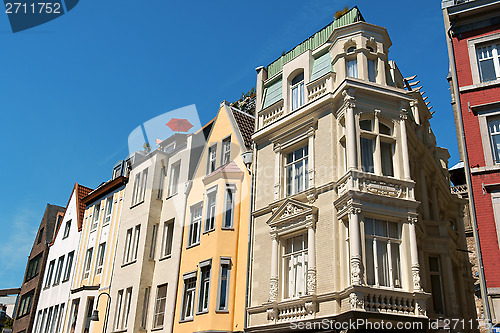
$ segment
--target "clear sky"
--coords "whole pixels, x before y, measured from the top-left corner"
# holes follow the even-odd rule
[[[168,111],[195,104],[203,124],[214,117],[222,100],[234,101],[256,84],[255,67],[267,64],[330,22],[336,10],[357,5],[367,22],[386,27],[392,40],[389,58],[395,61],[405,77],[417,74],[436,112],[431,122],[439,144],[451,152],[450,166],[459,161],[447,77],[448,67],[446,43],[440,1],[309,0],[305,1],[178,1],[162,0],[140,1],[122,0],[100,1],[82,0],[73,10],[54,21],[30,30],[12,34],[6,13],[0,13],[1,64],[0,89],[2,124],[0,132],[1,163],[0,194],[0,218],[2,237],[0,243],[0,288],[17,287],[22,283],[27,259],[46,204],[66,205],[74,183],[95,187],[110,178],[113,164],[128,155],[127,136],[141,123]]]

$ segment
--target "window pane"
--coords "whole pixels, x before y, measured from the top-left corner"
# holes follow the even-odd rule
[[[492,59],[486,59],[488,60],[483,60],[479,62],[480,71],[481,75],[481,81],[485,82],[486,81],[496,80],[496,75],[494,65],[494,60]]]
[[[364,130],[368,131],[372,131],[372,121],[370,120],[360,120],[359,123],[361,129]]]
[[[393,155],[392,144],[384,142],[380,142],[381,153],[382,167],[382,174],[386,176],[394,176],[393,163]]]
[[[398,288],[401,287],[401,281],[400,270],[401,272],[400,266],[400,262],[399,243],[391,243],[391,257],[392,263],[393,281],[393,285]]]
[[[374,264],[373,243],[373,239],[367,238],[365,240],[366,268],[366,272],[367,284],[370,285],[375,285]]]
[[[365,138],[360,138],[361,144],[361,149],[362,169],[363,171],[372,173],[374,172],[373,155],[373,140]]]
[[[443,314],[444,312],[444,307],[442,294],[442,290],[441,279],[440,275],[431,275],[431,280],[432,298],[434,307],[434,311],[439,314]]]
[[[386,124],[379,123],[379,132],[380,134],[391,135],[391,128],[385,125]]]
[[[369,81],[374,82],[376,81],[376,61],[374,60],[370,60],[369,58],[368,63],[368,77]]]
[[[378,279],[379,285],[384,286],[389,286],[389,274],[388,259],[387,246],[385,242],[380,242],[378,241],[376,245],[377,245],[377,251],[378,273]]]
[[[347,76],[350,77],[354,78],[358,78],[357,61],[356,59],[352,60],[347,61]]]

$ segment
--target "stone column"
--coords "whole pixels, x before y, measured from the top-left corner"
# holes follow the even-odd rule
[[[362,52],[359,52],[357,55],[358,74],[358,78],[364,80],[368,80],[367,69],[367,59],[366,55]]]
[[[381,85],[386,85],[386,77],[385,64],[384,60],[380,57],[378,59],[377,70],[377,74],[376,83],[383,84]]]
[[[279,256],[279,246],[276,232],[271,234],[272,241],[271,264],[270,290],[269,299],[272,302],[277,301],[278,297],[278,276]]]
[[[361,209],[357,207],[351,207],[349,213],[348,212],[349,219],[350,255],[351,285],[358,285],[363,284],[363,276],[361,266],[362,261],[361,252],[361,238],[360,229],[359,214],[361,213]]]
[[[421,291],[420,267],[419,263],[418,254],[418,250],[416,233],[415,226],[418,220],[416,216],[408,216],[409,228],[410,248],[412,271],[413,291]]]
[[[380,136],[378,135],[377,134],[375,142],[374,161],[374,170],[375,174],[380,175],[382,175],[382,168],[381,153],[380,140]],[[381,111],[379,110],[375,110],[374,115],[375,115],[374,130],[375,133],[379,133],[379,115]]]
[[[422,201],[424,219],[428,220],[429,218],[430,220],[429,206],[428,199],[427,186],[426,181],[425,170],[423,165],[421,165],[420,168],[420,181]]]
[[[347,160],[347,170],[357,169],[357,149],[356,134],[354,113],[353,107],[354,109],[355,105],[351,102],[347,102],[346,109],[345,117],[346,131],[346,138]]]
[[[277,200],[280,198],[280,181],[281,183],[280,174],[280,170],[282,169],[280,161],[281,161],[281,147],[279,144],[275,144],[274,148],[275,156],[275,163],[274,184],[274,199]]]
[[[454,279],[459,277],[453,276],[453,271],[450,254],[445,254],[447,255],[441,256],[443,266],[442,270],[444,289],[443,293],[446,299],[447,297],[447,303],[445,300],[445,309],[447,305],[449,310],[451,310],[451,313],[446,313],[452,317],[456,317],[458,314],[458,310],[457,297],[456,295]]]
[[[410,169],[409,159],[408,144],[406,125],[407,115],[405,110],[400,116],[401,142],[402,153],[403,171],[403,176],[405,180],[411,180]]]
[[[307,225],[308,237],[308,259],[307,282],[307,294],[312,295],[316,293],[316,266],[315,243],[315,233],[314,222],[310,221]]]

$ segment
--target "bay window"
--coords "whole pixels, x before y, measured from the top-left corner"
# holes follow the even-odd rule
[[[361,168],[363,172],[374,173],[386,176],[394,176],[394,168],[393,164],[394,146],[395,141],[392,135],[392,128],[380,122],[376,119],[363,119],[359,121],[360,135],[361,135],[360,142]]]
[[[283,257],[283,282],[284,286],[283,291],[283,298],[289,298],[298,297],[306,294],[307,269],[308,261],[308,241],[307,234],[303,234],[284,240]]]
[[[287,180],[287,195],[289,196],[303,191],[308,188],[308,145],[298,149],[287,155],[285,163],[285,169]]]
[[[401,288],[401,270],[400,247],[401,241],[400,228],[398,223],[369,218],[365,218],[364,222],[365,234],[365,241],[366,277],[368,285],[392,287]]]

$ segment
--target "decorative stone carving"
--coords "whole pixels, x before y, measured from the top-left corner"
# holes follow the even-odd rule
[[[415,302],[415,304],[416,314],[420,316],[426,316],[426,305],[425,300],[420,299],[416,299]]]
[[[293,203],[288,203],[279,219],[285,219],[290,217],[291,216],[299,214],[305,210],[302,208],[292,204]]]
[[[351,282],[353,285],[358,284],[356,285],[362,284],[361,269],[360,263],[358,258],[351,258]]]
[[[306,314],[314,314],[312,313],[316,312],[316,306],[315,302],[311,301],[307,301],[309,302],[305,302],[304,306],[306,311]]]
[[[307,195],[307,199],[309,204],[313,204],[315,202],[316,198],[316,193],[313,192]]]
[[[273,302],[277,300],[278,296],[278,279],[275,277],[271,277],[270,282],[270,289],[269,300]]]
[[[364,179],[363,182],[364,188],[367,192],[375,194],[380,195],[388,196],[396,198],[400,198],[402,194],[402,189],[401,185],[397,184],[392,184],[381,181],[374,180],[368,179]]]
[[[350,214],[357,214],[355,215],[361,214],[361,208],[359,207],[354,206],[350,206],[348,212]]]
[[[419,267],[414,266],[413,268],[412,266],[412,271],[413,281],[414,291],[420,291],[421,289],[421,280],[420,276]]]
[[[349,296],[349,301],[351,306],[351,310],[363,310],[364,308],[364,302],[356,293],[352,292],[351,292]]]
[[[408,222],[411,224],[416,224],[418,221],[418,217],[414,216],[408,216]]]
[[[307,293],[308,295],[312,295],[316,293],[316,270],[314,269],[308,269],[307,276]]]
[[[267,311],[267,317],[269,321],[274,321],[278,319],[278,311],[277,309],[273,307],[274,308],[268,308]]]

